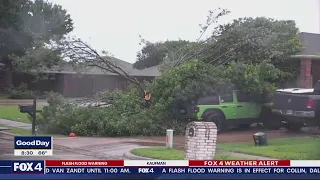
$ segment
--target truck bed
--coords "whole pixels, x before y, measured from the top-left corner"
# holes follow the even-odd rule
[[[287,93],[279,92],[275,94],[273,102],[273,108],[277,109],[286,110],[292,110],[296,111],[297,110],[301,111],[308,110],[307,106],[309,99],[313,96],[308,93],[304,93],[300,94],[296,93]]]

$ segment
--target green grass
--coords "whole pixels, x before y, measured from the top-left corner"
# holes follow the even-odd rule
[[[235,152],[248,154],[261,156],[274,158],[279,159],[302,160],[320,160],[320,136],[314,136],[310,137],[306,137],[288,138],[284,139],[270,140],[268,146],[259,147],[255,147],[253,143],[247,143],[225,144],[221,144],[216,147],[220,150],[230,151]]]
[[[24,129],[20,128],[10,127],[6,127],[10,130],[7,130],[7,132],[18,135],[27,136],[28,136],[32,135],[31,130]],[[37,131],[36,135],[41,136],[47,136],[62,137],[66,137],[63,135],[54,135],[46,133],[38,132]],[[5,127],[7,126],[3,126],[1,127]]]
[[[151,158],[163,160],[183,160],[184,158],[184,151],[180,150],[170,149],[162,147],[155,147],[153,148],[138,148],[131,150],[131,153],[138,156]],[[228,155],[217,155],[215,158],[215,159],[220,160],[244,160],[244,158],[241,158]]]
[[[8,95],[6,94],[0,94],[0,100],[7,99],[8,99]]]
[[[31,123],[31,122],[28,118],[28,114],[26,113],[20,113],[18,106],[11,105],[13,106],[0,106],[0,118],[5,119],[11,120],[19,122],[27,123]],[[42,106],[39,106],[36,108],[40,110],[44,107]]]

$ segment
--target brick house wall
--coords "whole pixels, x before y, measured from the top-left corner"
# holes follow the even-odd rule
[[[300,60],[300,65],[301,63],[300,69],[300,73],[298,79],[298,87],[303,88],[313,88],[314,86],[320,78],[320,59],[307,59],[305,58]]]
[[[299,82],[299,86],[302,88],[312,88],[313,84],[312,83],[312,73],[311,69],[312,59],[301,59],[300,62],[300,71]]]

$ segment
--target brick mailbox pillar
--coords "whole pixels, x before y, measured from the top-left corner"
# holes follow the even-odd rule
[[[214,122],[197,122],[193,121],[188,124],[186,130],[185,154],[185,159],[188,160],[207,160],[214,159],[216,146],[217,136],[217,128]]]

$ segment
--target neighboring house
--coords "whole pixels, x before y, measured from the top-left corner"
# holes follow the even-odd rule
[[[294,60],[299,60],[300,62],[300,71],[299,76],[297,80],[296,87],[305,88],[312,88],[320,78],[320,34],[302,32],[301,34],[300,32],[300,40],[304,42],[305,46],[305,47],[302,52],[296,55],[291,56],[293,61]]]
[[[104,90],[123,89],[128,83],[126,80],[118,75],[110,73],[106,73],[96,68],[93,68],[80,71],[81,75],[68,64],[61,69],[52,69],[44,71],[45,74],[50,74],[49,78],[45,80],[40,80],[35,83],[29,83],[34,80],[34,76],[30,75],[9,72],[0,70],[0,92],[6,91],[14,86],[17,86],[23,82],[28,83],[28,87],[33,90],[42,91],[53,91],[58,92],[66,97],[81,97],[93,94],[100,91]],[[320,34],[302,32],[299,36],[300,40],[305,44],[305,48],[299,54],[291,56],[288,60],[295,61],[300,61],[300,71],[296,82],[289,82],[284,86],[288,87],[312,88],[315,83],[320,79]],[[126,72],[130,75],[135,77],[140,81],[147,80],[147,81],[151,80],[155,77],[161,75],[157,66],[140,70],[134,69],[132,64],[118,59],[115,59],[114,63],[121,67]]]
[[[82,97],[90,95],[100,91],[107,90],[122,89],[130,83],[124,78],[118,75],[109,72],[105,72],[95,67],[83,69],[79,70],[80,69],[75,70],[71,65],[67,64],[62,67],[49,69],[43,71],[47,78],[45,79],[41,79],[36,81],[34,76],[21,73],[12,73],[0,71],[0,85],[3,91],[8,88],[13,86],[15,87],[22,83],[27,83],[30,90],[41,91],[41,92],[48,91],[54,91],[59,93],[67,97]],[[136,77],[140,81],[146,80],[149,81],[155,77],[160,75],[158,67],[154,67],[148,68],[142,70],[134,69],[132,64],[115,58],[114,62],[117,66],[121,67],[124,71],[130,75]]]

